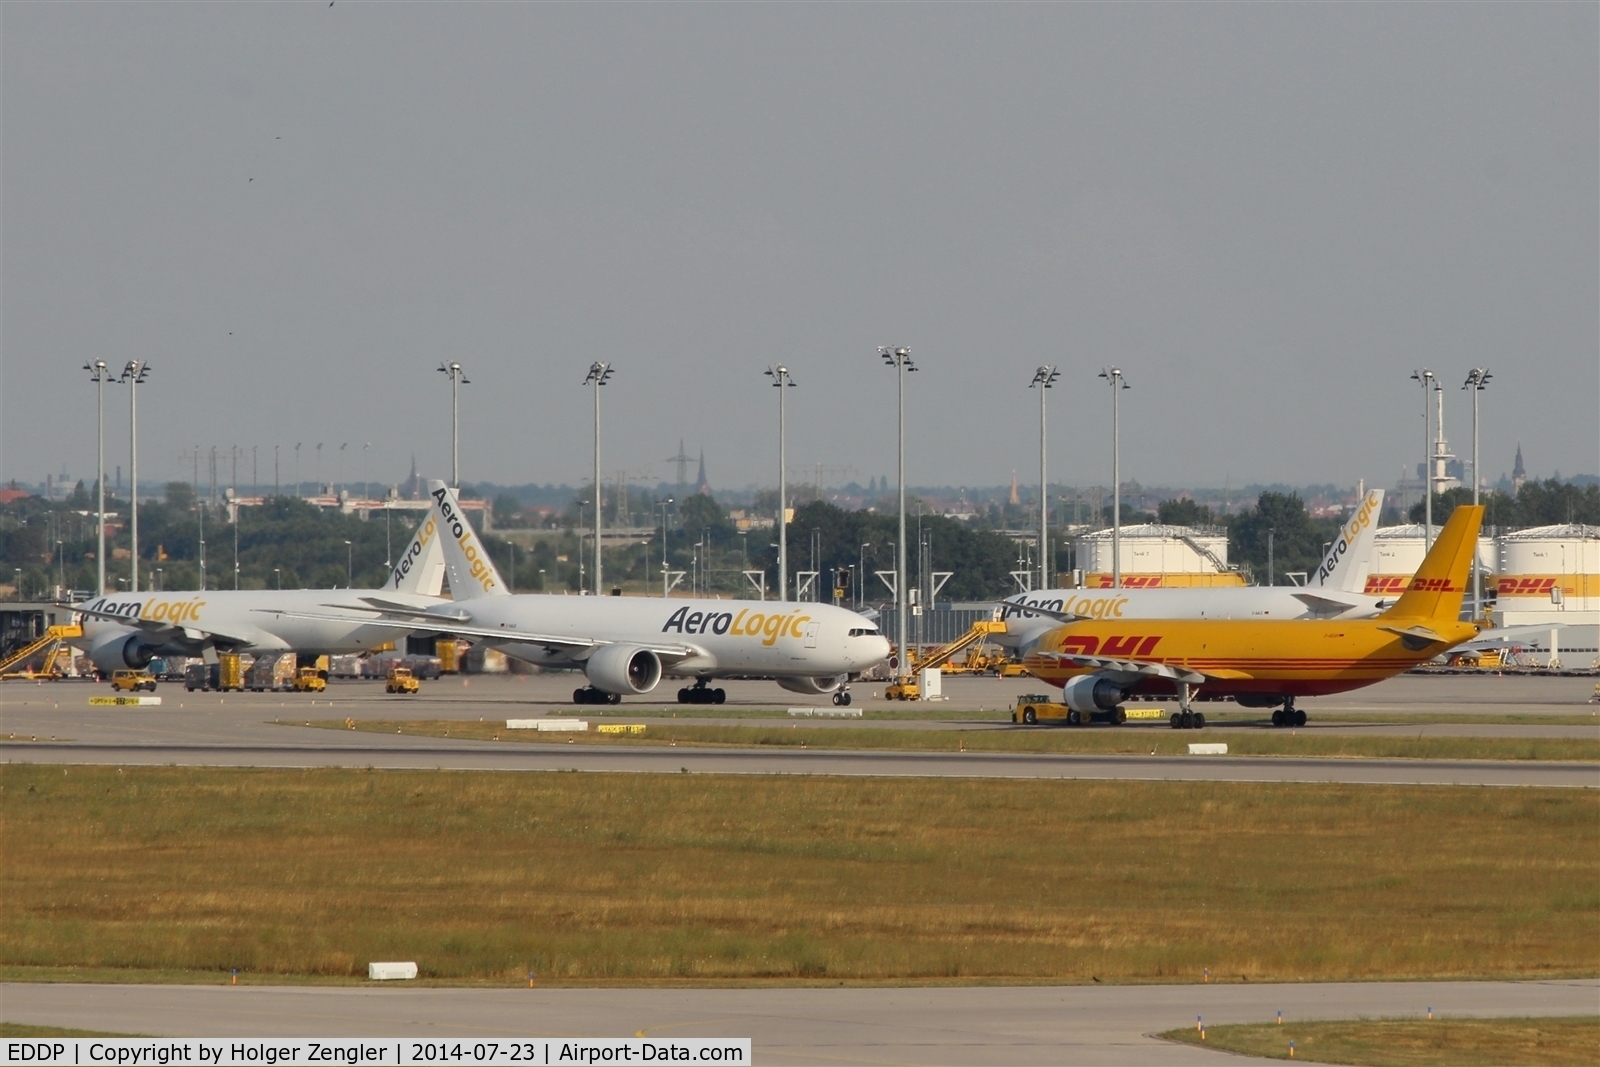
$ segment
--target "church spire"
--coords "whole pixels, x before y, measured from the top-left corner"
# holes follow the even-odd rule
[[[707,481],[706,474],[704,450],[700,449],[698,475],[694,491],[698,495],[711,495],[711,491]]]

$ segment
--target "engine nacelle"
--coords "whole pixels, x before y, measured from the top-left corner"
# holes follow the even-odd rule
[[[1099,711],[1113,711],[1126,697],[1126,692],[1120,685],[1102,676],[1090,674],[1076,677],[1067,682],[1063,689],[1063,702],[1070,708],[1081,713],[1091,713]]]
[[[781,677],[776,680],[778,685],[785,690],[806,695],[826,695],[836,692],[847,679],[847,675],[841,674],[834,676],[806,677]]]
[[[96,644],[90,651],[90,660],[103,675],[122,669],[142,669],[148,666],[157,649],[143,642],[138,634],[126,635],[115,635]]]
[[[584,671],[591,685],[602,691],[615,694],[646,693],[655,688],[662,676],[662,665],[658,656],[651,650],[632,645],[610,644],[597,649],[585,662]]]

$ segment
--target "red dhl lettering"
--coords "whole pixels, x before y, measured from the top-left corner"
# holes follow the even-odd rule
[[[1426,592],[1446,592],[1461,591],[1456,587],[1452,586],[1448,578],[1419,578],[1414,579],[1410,585],[1411,591]]]
[[[1403,576],[1389,575],[1370,575],[1367,580],[1364,592],[1369,595],[1376,595],[1394,592],[1402,592],[1406,587],[1406,580]]]
[[[1126,575],[1122,577],[1122,588],[1128,589],[1151,588],[1163,587],[1164,576],[1159,574],[1153,575]],[[1090,588],[1113,589],[1113,576],[1102,574],[1095,578]]]
[[[1498,580],[1498,590],[1501,595],[1546,595],[1557,585],[1557,578],[1514,578],[1506,577]]]
[[[1136,635],[1132,636],[1108,635],[1103,642],[1089,634],[1068,634],[1062,638],[1061,649],[1062,654],[1090,656],[1097,655],[1125,658],[1149,656],[1161,639],[1161,635]]]

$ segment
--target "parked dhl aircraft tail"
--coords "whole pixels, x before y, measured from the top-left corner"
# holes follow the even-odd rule
[[[1190,707],[1195,696],[1232,697],[1243,707],[1274,708],[1274,725],[1304,725],[1306,714],[1294,706],[1296,697],[1338,693],[1367,686],[1404,671],[1478,635],[1479,625],[1459,619],[1484,508],[1478,505],[1456,508],[1404,593],[1393,606],[1375,618],[1282,621],[1179,619],[1085,620],[1058,627],[1042,637],[1023,663],[1034,676],[1063,689],[1071,723],[1094,717],[1122,720],[1120,704],[1132,694],[1176,694],[1180,709],[1173,717],[1173,727],[1204,726],[1204,717]]]

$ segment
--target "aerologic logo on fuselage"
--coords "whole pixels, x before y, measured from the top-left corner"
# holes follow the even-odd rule
[[[201,610],[206,604],[205,600],[196,597],[182,600],[155,599],[148,601],[110,601],[102,597],[84,607],[89,610],[124,618],[166,622],[176,625],[198,620]],[[91,620],[109,621],[102,615],[90,615]]]
[[[1040,608],[1049,611],[1078,615],[1096,619],[1121,617],[1128,598],[1119,596],[1103,597],[1086,597],[1081,598],[1017,600],[1005,600],[1001,615],[1001,621],[1016,617],[1033,618],[1035,614],[1027,609]]]
[[[448,530],[461,547],[469,566],[471,577],[479,582],[485,593],[497,585],[489,575],[490,568],[485,561],[486,553],[480,552],[471,528],[462,516],[458,515],[449,502],[447,490],[443,488],[432,493]]]
[[[1329,551],[1316,576],[1316,584],[1324,585],[1359,533],[1373,522],[1376,503],[1376,492],[1368,494],[1350,521],[1341,529],[1339,538]]]
[[[417,536],[409,545],[401,560],[393,567],[392,578],[394,586],[398,587],[409,573],[417,559],[421,557],[426,547],[432,540],[437,530],[437,524],[430,514]]]
[[[760,637],[763,646],[770,647],[782,636],[799,638],[804,636],[804,624],[812,620],[810,615],[800,614],[797,609],[786,614],[751,613],[749,609],[743,609],[735,616],[732,612],[693,611],[686,605],[673,613],[662,627],[662,633],[673,631],[682,634],[706,634]]]

